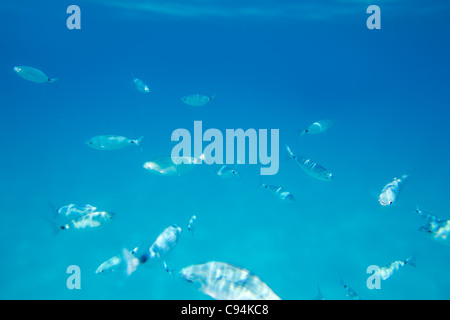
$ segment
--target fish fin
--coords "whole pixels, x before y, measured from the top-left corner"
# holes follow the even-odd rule
[[[416,268],[416,256],[417,255],[413,256],[407,259],[406,262],[409,265],[415,268]]]
[[[131,140],[134,145],[135,143],[137,147],[138,146],[141,152],[143,151],[142,146],[142,142],[144,138],[144,136],[141,136],[139,139],[135,140]]]
[[[52,218],[55,220],[57,218],[58,214],[58,212],[55,206],[50,202],[48,202],[48,204],[51,210],[52,214]]]

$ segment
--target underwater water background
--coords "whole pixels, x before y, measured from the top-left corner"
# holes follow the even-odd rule
[[[125,280],[114,274],[98,275],[94,271],[105,260],[144,241],[152,242],[168,225],[177,224],[184,229],[182,237],[167,262],[176,269],[210,261],[220,261],[244,267],[259,276],[281,299],[316,299],[318,285],[326,299],[346,299],[341,278],[364,299],[450,299],[450,248],[425,237],[418,229],[426,223],[415,211],[416,205],[445,219],[450,219],[449,86],[450,61],[449,26],[450,3],[443,1],[192,1],[81,1],[17,1],[0,2],[0,89],[2,153],[0,159],[0,239],[2,256],[0,266],[0,299],[211,299],[175,274],[169,275],[160,266],[142,267]],[[280,129],[280,169],[277,175],[260,177],[258,165],[238,165],[241,179],[226,182],[214,173],[220,166],[203,165],[180,177],[153,176],[142,168],[144,162],[169,155],[172,148],[171,132],[181,127],[193,131],[193,121],[203,120],[203,129]],[[48,220],[53,215],[49,205],[90,204],[117,214],[116,219],[99,229],[53,235]],[[367,266],[382,266],[417,254],[417,268],[406,267],[382,284],[382,290],[367,290]],[[91,149],[85,143],[92,136],[113,134],[136,138],[144,135],[143,152],[134,147],[108,152]],[[318,181],[305,174],[293,161],[286,159],[285,143],[296,153],[310,157],[333,172],[336,180],[330,183]],[[408,182],[393,207],[381,208],[377,200],[382,187],[396,176],[411,174]],[[53,84],[34,84],[18,77],[12,69],[19,65],[33,66],[60,80]],[[297,138],[297,130],[325,117],[337,120],[327,134]],[[298,201],[284,204],[259,186],[261,181],[287,188]],[[381,6],[382,30],[368,30],[366,8],[373,3]],[[181,103],[180,97],[197,93],[216,96],[215,100],[203,107],[191,107]],[[72,4],[81,6],[81,30],[66,29],[67,7]],[[81,290],[68,290],[66,267],[77,264],[81,270]],[[148,84],[152,93],[144,94],[133,88],[131,73]],[[198,217],[194,236],[185,230],[193,213]]]

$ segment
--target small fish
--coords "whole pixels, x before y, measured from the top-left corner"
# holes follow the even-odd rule
[[[334,175],[328,170],[310,159],[303,157],[298,157],[291,151],[290,147],[286,145],[286,147],[288,154],[291,159],[295,160],[298,165],[309,175],[321,181],[330,182],[334,180]]]
[[[79,206],[75,204],[70,204],[61,207],[57,210],[57,214],[63,216],[68,217],[76,215],[79,216],[89,213],[94,212],[98,209],[97,208],[88,204],[87,205]]]
[[[190,283],[197,283],[201,285],[200,291],[216,300],[281,300],[270,288],[270,287],[246,269],[236,267],[226,263],[213,261],[199,265],[192,265],[181,270],[180,277]]]
[[[195,226],[195,222],[197,218],[196,215],[193,215],[190,220],[188,225],[187,229],[190,233],[192,230],[192,233]]]
[[[115,217],[114,213],[102,211],[103,212],[92,212],[73,219],[66,224],[59,227],[59,229],[63,230],[76,229],[81,229],[96,228],[108,222]]]
[[[214,96],[209,97],[207,96],[196,94],[192,95],[189,95],[181,98],[182,102],[188,105],[193,106],[203,106],[212,101],[216,97]]]
[[[178,176],[186,173],[193,169],[195,164],[200,164],[204,158],[203,154],[200,158],[184,157],[170,157],[162,158],[144,163],[143,168],[154,174],[166,176]]]
[[[164,269],[168,272],[171,272],[167,265],[165,259],[169,253],[177,244],[180,237],[182,231],[181,228],[176,225],[173,225],[166,228],[157,238],[150,248],[145,249],[143,253],[136,254],[136,258],[138,259],[138,265],[143,264],[149,261],[155,262],[156,261],[162,261]],[[137,264],[136,266],[132,268],[132,273],[137,268]]]
[[[223,165],[217,172],[217,175],[225,179],[227,179],[235,177],[240,177],[239,172],[238,174],[237,170],[232,167],[227,165]]]
[[[400,178],[396,178],[391,182],[386,185],[382,190],[378,200],[381,205],[384,206],[389,206],[393,204],[396,200],[401,187],[408,178],[410,176],[406,175],[404,175]]]
[[[404,266],[409,265],[413,267],[416,267],[415,263],[415,259],[416,258],[412,257],[410,258],[405,260],[397,261],[393,262],[386,266],[379,269],[377,273],[380,277],[382,280],[386,280],[390,278],[395,272],[403,268]]]
[[[18,74],[16,75],[20,76],[22,78],[32,82],[39,83],[55,82],[58,79],[50,78],[45,74],[45,73],[40,70],[33,67],[25,66],[17,66],[12,69]]]
[[[345,295],[351,299],[354,300],[361,300],[361,299],[357,293],[351,288],[341,280],[341,285],[344,287],[345,291]]]
[[[133,83],[136,89],[141,92],[145,93],[149,93],[150,91],[149,87],[141,80],[137,78],[134,77],[134,74],[133,76]]]
[[[307,129],[300,131],[300,137],[304,136],[305,135],[314,135],[323,133],[326,131],[334,124],[335,120],[328,119],[324,119],[313,123]]]
[[[261,187],[269,191],[277,196],[280,200],[284,201],[288,201],[292,202],[296,201],[295,197],[288,191],[285,189],[281,187],[273,185],[267,185],[263,183],[261,183]]]
[[[117,150],[122,149],[131,145],[137,146],[141,148],[143,137],[135,140],[127,138],[122,136],[108,135],[101,136],[97,136],[90,139],[85,143],[90,147],[99,150]]]
[[[432,239],[447,245],[450,245],[450,220],[443,220],[437,217],[430,213],[421,210],[417,207],[416,212],[423,216],[427,220],[427,224],[419,228],[419,230]]]
[[[108,273],[118,272],[123,265],[124,258],[120,255],[117,255],[113,257],[104,262],[99,266],[95,272],[96,273],[98,274],[103,273],[103,274]],[[129,253],[133,255],[134,255],[138,248],[136,248]]]

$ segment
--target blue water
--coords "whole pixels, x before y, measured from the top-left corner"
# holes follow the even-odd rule
[[[0,299],[211,299],[173,273],[169,275],[160,266],[140,268],[126,280],[113,274],[100,276],[94,272],[103,261],[144,241],[152,242],[168,225],[179,224],[184,234],[168,260],[175,269],[211,261],[221,261],[244,267],[259,276],[281,299],[315,299],[318,285],[326,299],[346,299],[341,278],[364,299],[450,299],[450,247],[429,239],[417,230],[425,221],[415,213],[416,204],[444,219],[450,219],[449,191],[450,163],[448,123],[450,55],[448,15],[450,7],[447,1],[219,1],[115,1],[39,1],[14,0],[0,2],[0,89],[2,153],[0,160],[0,240],[1,246]],[[144,162],[170,155],[172,131],[180,127],[193,131],[193,121],[202,120],[204,129],[280,129],[280,169],[278,175],[263,177],[265,183],[283,186],[295,195],[297,203],[283,203],[259,187],[261,179],[258,165],[239,165],[240,180],[224,181],[214,173],[220,166],[203,165],[180,177],[153,176],[141,168]],[[53,235],[48,219],[53,215],[48,204],[88,203],[117,214],[116,220],[98,229]],[[382,284],[382,290],[369,290],[366,285],[368,265],[382,266],[417,254],[417,269],[407,266]],[[336,180],[331,183],[320,182],[305,174],[295,163],[285,158],[284,143],[333,171]],[[135,146],[109,153],[91,149],[84,143],[92,136],[113,134],[136,138],[145,135],[142,153]],[[382,209],[377,200],[382,187],[395,177],[407,173],[411,176],[394,206]],[[36,84],[17,77],[12,68],[21,65],[34,66],[59,79],[55,84]],[[295,132],[324,117],[337,120],[326,134],[298,139]],[[216,100],[199,109],[182,104],[180,97],[197,93],[216,96]],[[382,9],[382,30],[368,30],[366,8],[377,3]],[[81,8],[81,30],[66,29],[67,7],[74,3]],[[68,290],[66,268],[77,264],[81,270],[81,290]],[[148,84],[152,93],[142,94],[133,87],[131,73]],[[193,213],[198,217],[194,237],[185,228]]]

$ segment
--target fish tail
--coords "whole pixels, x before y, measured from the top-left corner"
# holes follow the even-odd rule
[[[46,219],[50,226],[52,230],[52,236],[56,236],[62,230],[64,230],[64,227],[59,226],[53,219],[48,218]]]
[[[297,130],[299,137],[300,138],[304,136],[307,132],[307,130]]]
[[[56,78],[48,78],[48,82],[52,83],[58,81],[58,79]]]
[[[216,94],[214,94],[210,97],[210,101],[211,101],[215,100],[216,96]]]
[[[416,268],[416,256],[413,256],[411,257],[406,260],[406,264],[407,264],[415,268]]]
[[[141,136],[140,138],[136,140],[132,140],[133,143],[140,148],[140,151],[144,150],[142,148],[142,142],[144,138],[144,136]]]

